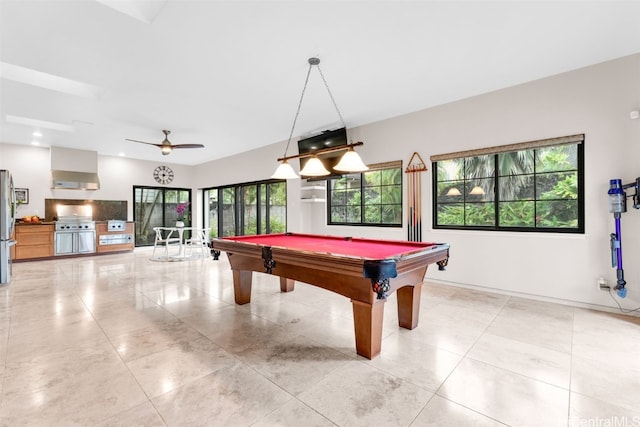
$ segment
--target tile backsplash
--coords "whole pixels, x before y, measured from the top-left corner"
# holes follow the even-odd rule
[[[45,199],[45,221],[53,221],[57,220],[56,206],[60,204],[67,205],[92,205],[93,219],[96,221],[103,221],[115,219],[118,220],[127,220],[127,201],[93,200],[67,199]]]

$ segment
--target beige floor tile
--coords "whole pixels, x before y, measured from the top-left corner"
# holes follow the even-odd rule
[[[524,303],[519,300],[514,303],[508,304],[498,315],[487,329],[488,333],[517,341],[531,344],[570,354],[572,350],[573,320],[573,307],[558,305],[555,310],[549,310],[545,304],[532,300],[530,308],[526,308]]]
[[[581,357],[606,363],[616,360],[622,362],[626,368],[640,371],[640,319],[624,315],[581,309],[576,309],[574,322],[573,345],[573,353]],[[621,335],[627,339],[620,340]]]
[[[411,425],[411,427],[495,427],[504,426],[504,424],[450,401],[434,395],[433,397]]]
[[[89,328],[95,325],[95,320],[88,309],[81,310],[83,311],[68,312],[50,317],[39,318],[33,315],[30,320],[19,321],[15,320],[11,320],[11,335],[15,336],[27,333],[37,334],[39,332],[45,334],[50,334],[63,333],[67,330],[78,328]]]
[[[466,334],[476,336],[484,332],[487,328],[496,318],[496,314],[490,311],[477,310],[476,308],[467,308],[451,303],[441,303],[431,307],[424,307],[421,311],[419,325],[424,323],[442,326],[453,326],[458,330]]]
[[[485,333],[474,345],[467,355],[468,358],[476,360],[566,389],[569,389],[571,366],[571,358],[569,354],[534,345],[513,340]]]
[[[268,342],[282,335],[294,335],[280,326],[265,319],[250,314],[245,308],[237,306],[228,306],[210,313],[201,313],[181,318],[183,321],[210,339],[215,343],[231,353],[238,353],[244,351],[251,346],[257,343]]]
[[[223,368],[233,365],[237,362],[235,358],[205,337],[191,341],[179,343],[166,349],[132,361],[127,364],[131,372],[145,392],[150,397],[155,397],[173,390]]]
[[[634,411],[640,411],[640,372],[630,368],[626,365],[625,360],[597,361],[576,356],[572,356],[571,391],[618,406]]]
[[[73,292],[62,292],[50,295],[35,297],[32,299],[19,296],[14,297],[13,305],[11,314],[12,322],[17,324],[36,320],[42,320],[69,315],[83,313],[87,313],[88,311],[82,300]]]
[[[435,392],[460,361],[462,356],[431,345],[419,339],[415,339],[413,333],[401,334],[395,333],[383,339],[381,354],[373,360],[364,362],[376,368],[409,382],[431,391]]]
[[[178,318],[193,315],[202,312],[210,312],[220,308],[229,306],[229,304],[204,292],[200,292],[191,288],[176,290],[163,290],[161,296],[154,300],[148,294],[144,294],[157,304]]]
[[[153,399],[154,405],[169,426],[249,426],[276,410],[293,398],[272,383],[239,362],[236,365],[219,370],[177,389]]]
[[[3,397],[0,407],[1,420],[7,425],[90,425],[144,402],[147,398],[133,377],[115,354],[112,348],[98,349],[94,346],[69,349],[54,355],[45,354],[37,360],[7,370],[4,380]]]
[[[79,319],[72,315],[72,319],[64,318],[54,322],[37,322],[37,328],[32,323],[24,333],[10,333],[7,348],[7,361],[30,359],[44,352],[56,352],[88,342],[95,340],[106,342],[106,337],[96,322],[83,316]]]
[[[177,318],[160,324],[139,329],[109,338],[111,342],[123,360],[128,362],[169,348],[176,345],[181,345],[204,336]]]
[[[433,304],[441,302],[448,301],[452,298],[459,288],[453,286],[436,283],[425,280],[423,283],[423,288],[421,294],[422,298],[425,299]]]
[[[298,335],[306,336],[318,343],[342,352],[347,355],[355,355],[355,335],[353,322],[353,318],[327,312],[319,311],[310,312],[306,315],[301,317],[296,321],[283,325],[286,330]],[[383,331],[383,338],[385,333],[388,334],[392,333],[387,331]]]
[[[176,317],[159,306],[152,306],[147,308],[132,310],[116,308],[109,314],[103,314],[101,318],[97,318],[97,322],[103,330],[108,336],[116,336],[139,329],[150,327],[160,327],[166,324],[175,322]]]
[[[310,389],[302,393],[298,397],[301,401],[338,425],[343,426],[398,426],[409,425],[422,409],[431,397],[433,393],[393,376],[384,373],[359,361],[353,361],[336,370]]]
[[[489,365],[465,358],[446,381],[437,393],[440,396],[505,424],[523,426],[566,426],[568,417],[569,391]]]
[[[291,400],[264,418],[252,425],[252,427],[300,427],[302,424],[305,427],[330,427],[336,425],[295,398]]]
[[[610,403],[605,402],[575,393],[571,393],[569,427],[594,426],[629,426],[640,425],[640,410],[633,411]]]
[[[155,427],[166,426],[166,425],[151,402],[146,402],[122,412],[94,425],[94,427],[122,427],[126,426],[145,427]]]
[[[417,329],[409,330],[398,327],[397,332],[402,335],[406,335],[415,340],[419,340],[432,346],[457,354],[464,355],[473,345],[495,318],[494,314],[480,312],[445,303],[439,303],[431,307],[426,307],[422,305]]]
[[[472,289],[460,288],[456,288],[455,292],[447,298],[447,304],[454,305],[477,312],[480,312],[495,316],[504,306],[509,301],[510,297],[505,295]]]
[[[13,379],[24,383],[25,387],[34,387],[49,383],[53,384],[79,372],[89,371],[96,366],[100,365],[106,368],[122,367],[121,361],[111,345],[103,336],[97,335],[93,337],[88,337],[71,345],[55,347],[48,344],[33,347],[31,351],[12,351],[10,347],[6,362],[6,375],[15,377]]]
[[[251,346],[245,350],[236,354],[239,359],[291,394],[296,395],[308,389],[330,374],[356,357],[355,350],[352,355],[348,355],[313,341],[307,337],[301,336],[290,336],[285,335],[266,341],[262,341]]]
[[[294,292],[282,294],[262,295],[261,297],[252,299],[251,303],[244,306],[251,314],[265,319],[277,324],[282,325],[298,322],[302,318],[314,313],[324,312],[321,307],[316,308],[300,302],[290,296],[299,291],[294,289]]]

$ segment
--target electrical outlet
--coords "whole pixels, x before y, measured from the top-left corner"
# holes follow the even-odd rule
[[[610,290],[610,286],[608,285],[606,280],[602,277],[600,277],[597,282],[598,288],[600,290],[608,291]]]

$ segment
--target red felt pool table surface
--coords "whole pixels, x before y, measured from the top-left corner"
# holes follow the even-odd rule
[[[316,235],[287,233],[283,234],[260,235],[227,237],[223,239],[266,246],[318,253],[324,253],[339,256],[355,257],[365,259],[384,259],[405,256],[438,245],[433,243],[365,239],[334,236],[320,236]]]

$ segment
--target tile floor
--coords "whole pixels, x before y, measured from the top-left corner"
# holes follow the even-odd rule
[[[413,332],[397,328],[394,296],[386,303],[382,355],[370,361],[355,355],[350,302],[346,298],[300,283],[293,293],[280,294],[278,278],[254,273],[253,301],[244,307],[234,305],[231,273],[225,255],[221,261],[150,262],[150,250],[140,249],[128,254],[14,264],[14,281],[0,288],[0,426],[468,426],[640,426],[640,318],[632,317],[429,283],[423,289],[420,325]]]

